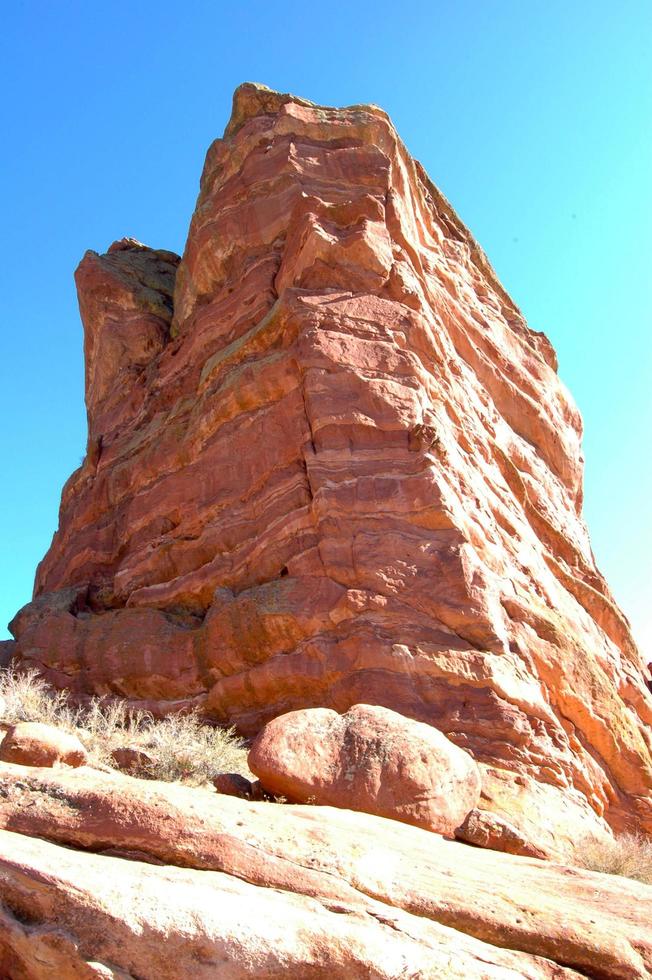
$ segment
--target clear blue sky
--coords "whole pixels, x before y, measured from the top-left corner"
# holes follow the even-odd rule
[[[585,418],[586,514],[597,560],[652,659],[652,522],[650,518],[652,421],[652,247],[652,3],[648,0],[546,0],[455,0],[304,3],[101,0],[16,0],[3,4],[0,37],[2,212],[3,253],[0,265],[2,348],[0,389],[3,477],[0,486],[0,627],[30,598],[34,572],[55,528],[61,487],[85,449],[82,341],[72,274],[86,247],[101,250],[125,234],[157,247],[182,250],[205,152],[228,118],[232,91],[243,80],[253,80],[330,105],[375,102],[388,110],[408,147],[422,162],[486,250],[500,277],[535,329],[545,329],[560,354],[560,374],[571,389]]]

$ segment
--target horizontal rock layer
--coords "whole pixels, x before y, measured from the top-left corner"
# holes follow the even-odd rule
[[[102,256],[87,252],[76,274],[85,335],[89,445],[85,462],[63,489],[59,529],[37,575],[34,601],[13,620],[19,662],[43,667],[51,682],[79,693],[117,694],[160,711],[195,704],[210,718],[252,733],[281,712],[314,705],[344,710],[358,702],[383,705],[436,726],[483,766],[484,806],[545,852],[558,851],[583,828],[652,828],[652,703],[628,626],[595,566],[582,514],[581,417],[557,375],[554,352],[544,335],[529,329],[472,237],[398,138],[386,114],[373,105],[331,110],[247,84],[236,91],[230,124],[208,153],[183,259],[126,239]]]

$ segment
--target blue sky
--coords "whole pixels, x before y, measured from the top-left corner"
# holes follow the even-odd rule
[[[159,247],[182,250],[205,152],[228,118],[232,91],[243,80],[253,80],[330,105],[375,102],[388,110],[408,147],[421,161],[484,247],[500,277],[535,329],[545,329],[559,353],[561,373],[585,416],[586,514],[596,556],[648,657],[652,659],[652,522],[650,518],[652,401],[651,229],[652,225],[652,4],[647,0],[549,0],[545,3],[508,0],[302,4],[296,3],[121,0],[13,3],[3,5],[0,37],[2,225],[4,245],[0,266],[2,345],[0,388],[4,474],[0,486],[0,628],[31,595],[34,571],[55,530],[60,489],[85,449],[82,341],[72,274],[86,247],[101,250],[125,234]]]

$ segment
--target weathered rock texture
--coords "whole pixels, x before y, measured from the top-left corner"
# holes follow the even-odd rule
[[[162,711],[189,704],[250,734],[278,713],[311,705],[345,710],[356,702],[378,703],[434,725],[483,764],[483,806],[546,849],[576,836],[578,823],[652,829],[651,700],[642,679],[642,663],[625,621],[595,565],[581,515],[582,472],[580,415],[556,374],[555,354],[544,335],[529,329],[466,228],[401,143],[386,114],[372,105],[333,110],[247,84],[237,90],[225,136],[210,146],[183,260],[124,239],[103,256],[87,252],[77,272],[87,360],[88,454],[63,490],[59,529],[36,577],[35,598],[13,621],[18,660],[42,667],[56,685],[141,700]]]
[[[83,765],[87,762],[87,751],[77,736],[73,734],[43,723],[33,722],[22,722],[10,727],[0,742],[0,761],[35,767],[50,767],[60,763],[75,767]]]
[[[386,708],[361,704],[340,715],[330,709],[304,709],[280,716],[265,725],[254,741],[248,756],[248,765],[266,790],[295,802],[308,802],[361,811],[398,820],[442,834],[453,834],[479,802],[481,782],[478,766],[472,758],[433,727],[404,717]]]
[[[0,975],[22,980],[102,977],[177,980],[181,977],[213,978],[280,977],[355,980],[459,978],[465,980],[586,977],[643,980],[652,974],[652,938],[649,928],[652,888],[633,881],[470,847],[392,820],[338,809],[248,802],[206,791],[78,769],[44,771],[0,764]]]

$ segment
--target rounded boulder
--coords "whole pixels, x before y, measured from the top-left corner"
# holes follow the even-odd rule
[[[317,708],[294,711],[271,720],[258,734],[249,753],[248,764],[266,790],[298,803],[313,803],[366,812],[411,824],[442,834],[452,834],[479,801],[481,786],[480,771],[474,759],[432,726],[409,719],[391,709],[359,703],[341,715],[331,709]]]
[[[0,746],[0,761],[34,767],[51,767],[57,763],[62,763],[74,767],[84,765],[87,760],[87,752],[80,740],[73,734],[43,723],[35,722],[21,722],[9,728]]]

